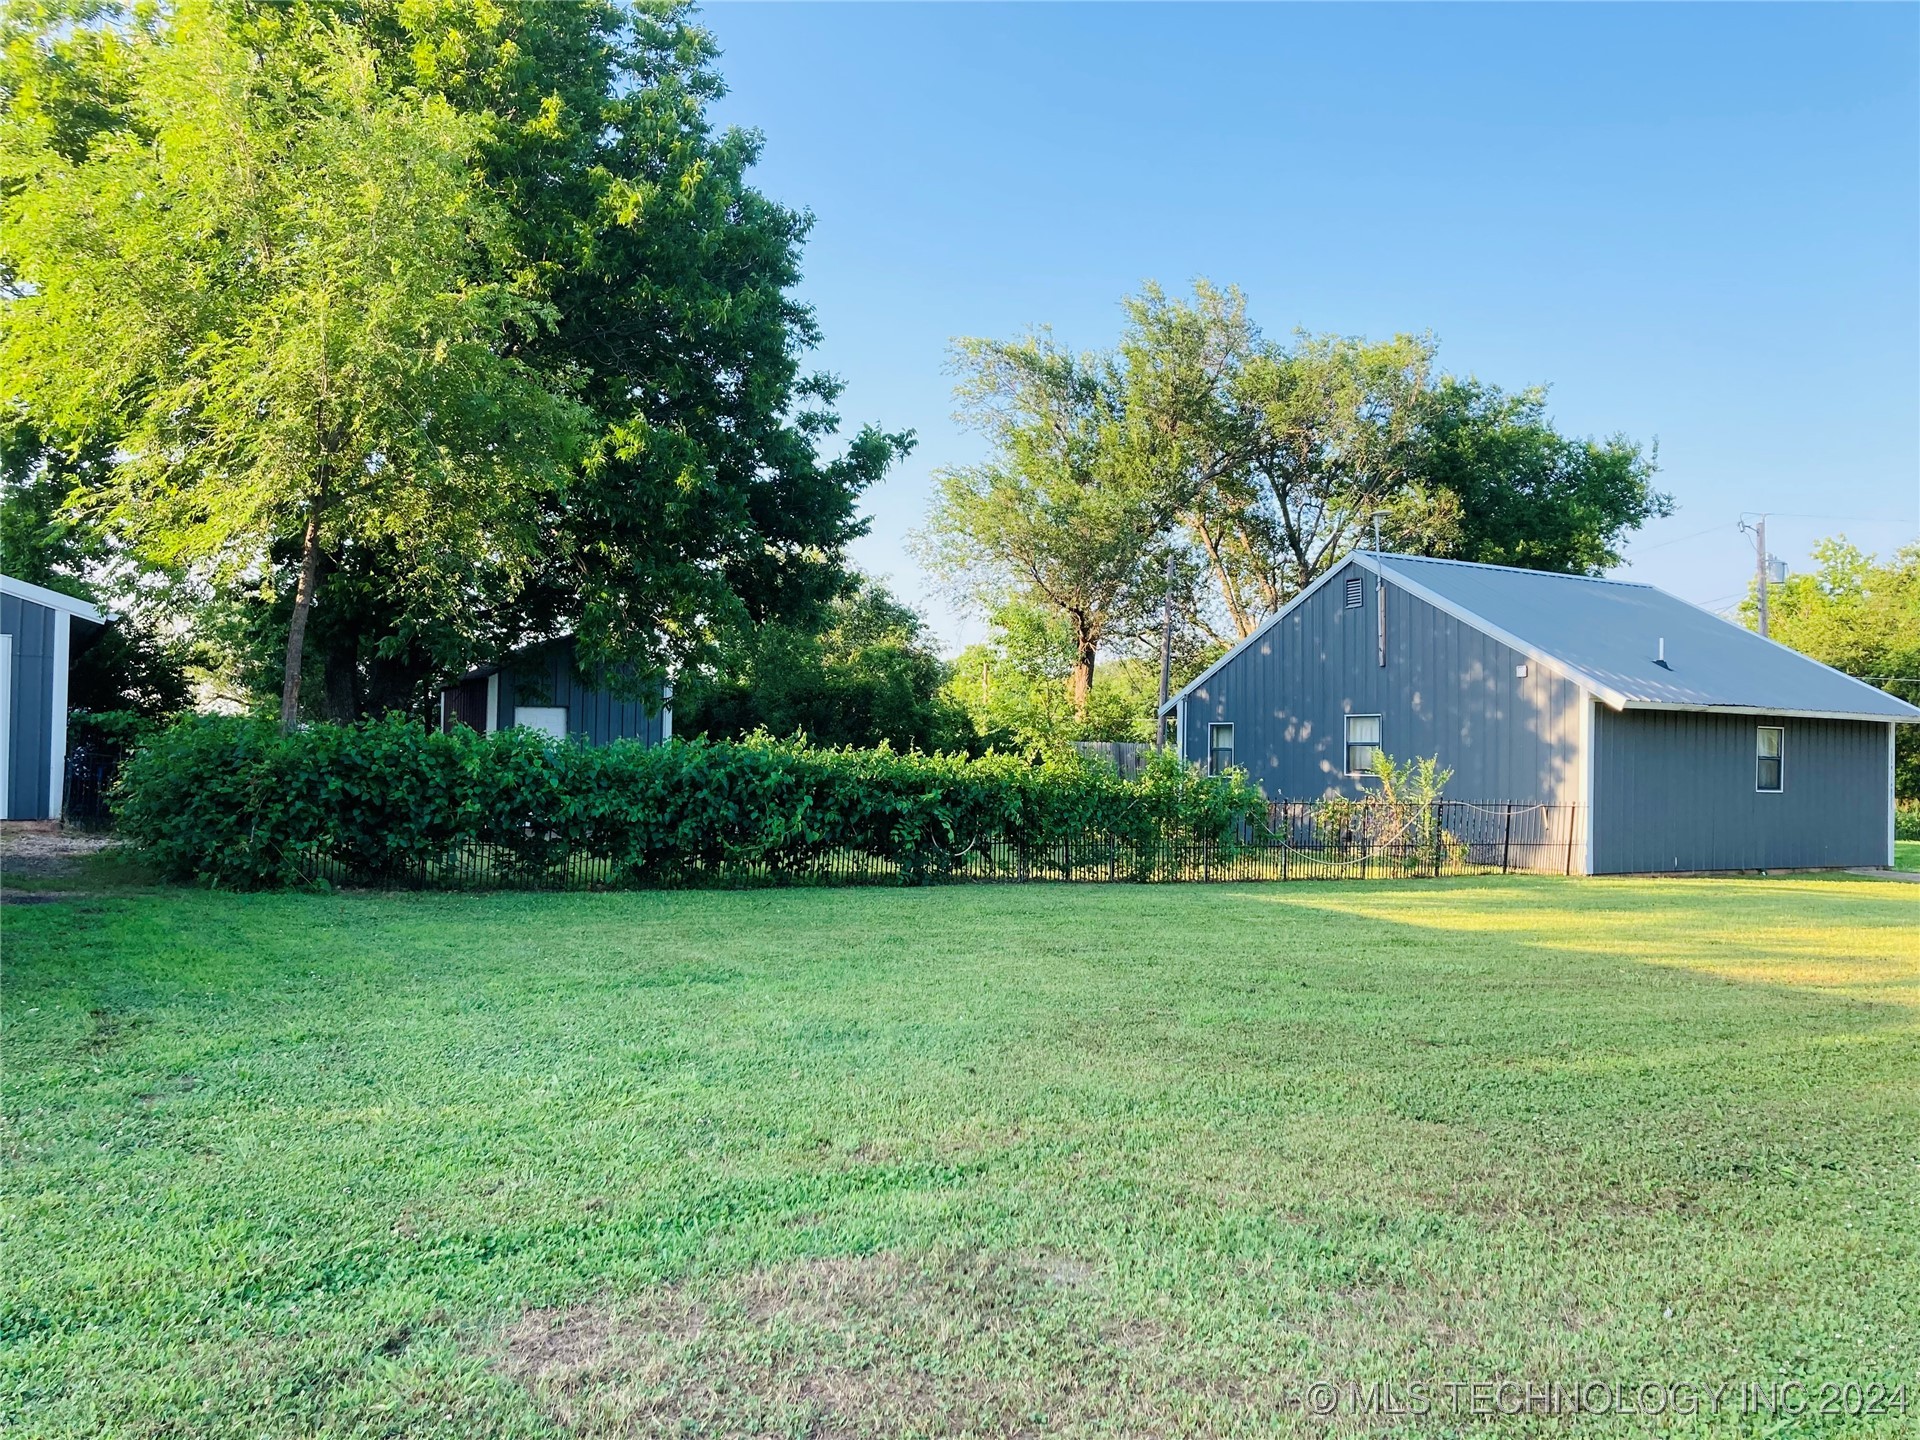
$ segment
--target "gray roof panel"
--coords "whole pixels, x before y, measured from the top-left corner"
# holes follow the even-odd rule
[[[1649,585],[1421,557],[1362,553],[1351,557],[1468,622],[1561,669],[1612,705],[1813,714],[1920,722],[1920,709]],[[1663,639],[1666,665],[1658,663]]]

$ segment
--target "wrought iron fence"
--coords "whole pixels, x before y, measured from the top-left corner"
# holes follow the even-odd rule
[[[71,827],[93,830],[105,829],[111,826],[109,794],[125,757],[124,746],[110,740],[90,739],[76,744],[67,755],[64,779],[63,821]]]
[[[684,861],[657,867],[627,863],[609,855],[570,852],[557,836],[529,835],[523,847],[462,843],[403,865],[371,866],[339,853],[301,856],[300,868],[311,880],[338,885],[401,889],[601,890],[655,888],[743,888],[773,886],[888,886],[963,883],[1151,883],[1415,878],[1525,872],[1571,874],[1580,866],[1580,806],[1444,801],[1427,807],[1324,801],[1275,801],[1266,822],[1224,842],[1136,844],[1091,834],[1035,848],[996,838],[953,848],[885,854],[859,849],[830,849],[751,861]]]

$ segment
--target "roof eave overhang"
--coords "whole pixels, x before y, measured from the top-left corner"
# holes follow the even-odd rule
[[[0,575],[0,592],[96,624],[104,624],[108,619],[96,606],[72,596],[6,575]]]
[[[1879,712],[1821,710],[1789,707],[1677,702],[1649,700],[1629,700],[1623,708],[1639,711],[1659,711],[1746,716],[1855,721],[1882,724],[1920,724],[1920,711],[1907,715],[1888,714]]]

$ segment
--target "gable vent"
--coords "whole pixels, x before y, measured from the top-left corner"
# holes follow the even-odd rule
[[[1345,608],[1362,608],[1364,601],[1364,586],[1362,578],[1358,576],[1349,576],[1345,582]]]

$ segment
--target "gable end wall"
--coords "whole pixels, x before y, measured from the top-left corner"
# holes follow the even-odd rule
[[[1327,794],[1359,795],[1362,783],[1344,774],[1345,715],[1380,713],[1384,749],[1399,761],[1433,755],[1455,772],[1446,792],[1451,799],[1581,804],[1581,691],[1578,685],[1387,581],[1387,665],[1378,665],[1376,587],[1373,573],[1349,562],[1302,604],[1188,694],[1180,746],[1185,759],[1204,764],[1210,723],[1234,723],[1236,759],[1271,799],[1315,799]],[[1349,575],[1362,578],[1363,605],[1348,610],[1344,594]]]

